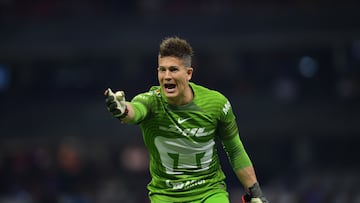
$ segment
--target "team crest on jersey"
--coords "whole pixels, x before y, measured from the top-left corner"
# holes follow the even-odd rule
[[[155,95],[159,97],[160,95],[161,97],[161,94],[160,89],[158,89],[154,91]]]

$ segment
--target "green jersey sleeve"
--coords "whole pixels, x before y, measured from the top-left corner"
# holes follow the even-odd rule
[[[223,145],[225,151],[229,159],[232,166],[235,171],[242,168],[252,165],[251,161],[240,139],[238,127],[235,118],[230,102],[226,98],[226,101],[221,113],[218,129],[219,135]]]
[[[238,134],[236,135],[238,136],[233,136],[232,138],[228,139],[222,141],[225,152],[226,152],[231,164],[234,171],[253,165],[242,143]]]
[[[153,97],[157,94],[159,94],[160,93],[152,88],[151,88],[149,92],[143,93],[137,95],[132,99],[130,103],[132,106],[134,110],[134,118],[128,123],[133,124],[139,124],[144,120],[150,117],[151,115],[151,106],[153,102]]]
[[[238,135],[238,129],[237,124],[235,121],[236,118],[233,112],[232,106],[231,105],[228,99],[224,96],[222,96],[223,98],[223,106],[222,106],[219,118],[219,121],[217,129],[218,129],[219,135],[222,140],[230,139],[237,135]]]

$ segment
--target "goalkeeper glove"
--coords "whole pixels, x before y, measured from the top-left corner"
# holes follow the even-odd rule
[[[249,194],[243,195],[242,198],[242,203],[269,203],[269,202],[264,196],[262,193],[261,189],[258,183],[255,183],[254,185],[249,188]]]
[[[114,93],[112,91],[109,87],[105,92],[104,94],[106,99],[105,99],[107,110],[113,114],[113,116],[121,120],[127,116],[128,112],[127,105],[126,107],[125,95],[123,91],[118,91]]]

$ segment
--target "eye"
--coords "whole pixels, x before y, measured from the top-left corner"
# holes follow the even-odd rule
[[[172,72],[176,72],[180,69],[178,67],[174,66],[173,66],[168,69]]]
[[[158,71],[161,72],[165,72],[167,70],[163,67],[158,67]]]

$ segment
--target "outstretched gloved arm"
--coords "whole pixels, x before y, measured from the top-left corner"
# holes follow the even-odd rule
[[[104,93],[105,97],[106,106],[109,112],[113,114],[113,116],[119,119],[120,120],[122,120],[128,115],[129,111],[125,99],[125,93],[122,91],[118,91],[114,93],[112,91],[109,87]]]

